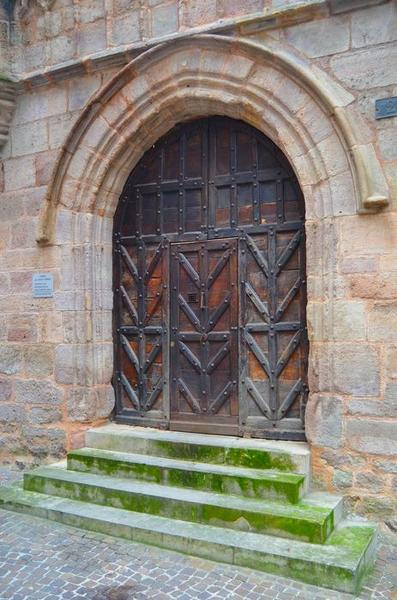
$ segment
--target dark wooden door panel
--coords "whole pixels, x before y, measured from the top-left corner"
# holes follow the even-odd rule
[[[243,334],[241,347],[242,357],[242,395],[245,400],[242,404],[243,421],[246,428],[255,433],[275,437],[300,438],[307,390],[306,382],[307,362],[307,341],[305,317],[306,296],[305,292],[304,229],[297,226],[288,231],[279,228],[275,225],[266,234],[248,235],[241,242],[241,274],[243,294],[241,317]]]
[[[293,439],[304,439],[304,412],[307,393],[308,347],[306,325],[305,246],[305,214],[303,196],[290,165],[280,150],[270,139],[246,124],[223,117],[212,117],[186,123],[176,127],[148,151],[131,174],[122,193],[115,221],[114,263],[115,267],[115,382],[117,401],[117,420],[190,430],[203,431]]]
[[[184,429],[200,430],[205,423],[205,430],[212,425],[226,424],[234,425],[237,432],[238,410],[237,392],[238,388],[237,375],[238,298],[237,275],[237,240],[217,240],[198,243],[172,244],[171,249],[171,360],[171,422],[184,422]]]
[[[115,263],[116,286],[115,291],[117,330],[116,358],[118,367],[116,377],[118,408],[118,414],[122,417],[143,419],[152,424],[162,424],[168,413],[167,407],[168,397],[164,383],[168,378],[168,356],[167,331],[165,325],[168,318],[168,285],[164,283],[168,278],[168,249],[166,243],[154,244],[137,243],[126,246],[121,241],[116,240]]]

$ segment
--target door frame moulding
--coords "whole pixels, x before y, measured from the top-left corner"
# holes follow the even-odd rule
[[[282,140],[275,138],[275,129],[267,129],[266,114],[260,121],[252,115],[270,107],[284,115],[284,120],[302,127],[313,146],[299,152],[304,157],[309,151],[316,152],[316,139],[322,134],[303,120],[304,114],[287,105],[288,99],[279,95],[277,88],[289,84],[312,99],[314,112],[320,111],[339,141],[339,151],[345,155],[353,184],[356,212],[375,212],[388,204],[388,192],[386,180],[372,143],[363,143],[370,136],[365,125],[351,106],[355,98],[323,71],[274,43],[261,44],[243,39],[201,34],[185,40],[162,44],[142,54],[125,67],[91,99],[69,134],[56,162],[38,225],[37,243],[48,244],[55,240],[54,231],[57,207],[61,206],[70,207],[70,200],[65,198],[65,189],[68,179],[78,179],[80,192],[73,200],[73,210],[80,212],[115,212],[115,197],[121,192],[121,183],[113,178],[113,184],[118,184],[118,189],[112,194],[109,190],[109,176],[103,171],[114,171],[114,157],[129,148],[128,167],[129,172],[147,149],[160,135],[152,129],[152,123],[161,115],[163,121],[169,117],[171,121],[166,128],[162,127],[161,136],[177,122],[195,116],[205,116],[204,111],[214,114],[231,113],[261,130],[283,149]],[[255,81],[255,70],[277,71],[274,83],[265,73]],[[289,156],[302,187],[306,184],[295,159]],[[164,101],[165,92],[174,94],[174,112]],[[99,200],[107,190],[113,197],[113,206],[111,210],[107,201]],[[334,174],[324,163],[325,174],[317,180],[329,179]],[[225,64],[225,60],[232,55],[237,62],[235,69]],[[150,87],[147,80],[151,72],[160,78]],[[89,190],[92,198],[87,206],[85,190]],[[136,151],[131,153],[131,144],[136,139]],[[74,168],[76,160],[82,165],[78,171]],[[316,161],[325,163],[325,153]],[[215,80],[222,89],[214,90]],[[215,60],[219,61],[219,69],[216,73]],[[321,164],[311,167],[321,171]],[[235,73],[240,69],[243,77]],[[124,127],[120,127],[122,114]],[[127,133],[124,125],[128,121]],[[158,92],[162,88],[160,98]]]
[[[63,263],[68,265],[68,277],[61,277],[58,306],[78,322],[84,312],[87,333],[74,341],[61,345],[58,356],[65,375],[58,382],[88,387],[103,386],[110,392],[113,369],[113,346],[111,332],[112,308],[112,240],[113,218],[127,177],[146,151],[175,125],[193,118],[221,115],[245,121],[269,137],[286,156],[296,175],[305,199],[309,249],[324,223],[340,215],[375,212],[387,203],[387,185],[368,130],[353,106],[354,97],[322,71],[275,43],[265,45],[242,39],[207,34],[160,45],[136,58],[112,78],[89,102],[69,134],[57,160],[39,218],[37,242],[43,245],[54,244],[62,246]],[[334,267],[332,263],[322,266],[309,258],[307,267],[321,277],[331,277]]]

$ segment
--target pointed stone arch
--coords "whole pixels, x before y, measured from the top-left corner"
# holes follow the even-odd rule
[[[57,160],[39,221],[37,243],[61,245],[66,274],[60,276],[59,305],[79,328],[83,322],[84,333],[79,343],[63,344],[57,348],[56,368],[59,382],[86,387],[90,395],[96,386],[106,393],[110,393],[113,368],[112,319],[112,233],[113,217],[126,179],[145,151],[176,124],[197,117],[221,115],[244,121],[263,132],[284,152],[296,174],[306,201],[308,265],[308,311],[312,353],[309,374],[312,392],[318,390],[316,368],[321,341],[310,324],[313,299],[325,290],[332,296],[335,276],[334,249],[336,245],[333,220],[340,215],[375,212],[388,203],[386,183],[374,149],[372,135],[353,108],[354,97],[326,74],[275,43],[267,45],[242,39],[210,35],[202,35],[161,45],[136,58],[118,73],[91,99],[70,133]]]
[[[37,237],[39,244],[53,242],[57,208],[64,208],[79,212],[112,217],[125,178],[142,155],[155,141],[175,124],[192,117],[219,114],[242,119],[267,134],[285,152],[294,168],[303,189],[312,188],[307,200],[309,210],[318,216],[351,212],[374,212],[388,203],[386,183],[372,144],[371,134],[350,106],[355,98],[324,72],[276,45],[266,45],[241,39],[210,35],[200,35],[192,38],[164,44],[146,52],[125,67],[91,99],[69,135],[57,161],[41,215]]]

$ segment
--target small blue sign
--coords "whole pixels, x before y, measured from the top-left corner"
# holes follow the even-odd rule
[[[388,118],[389,117],[397,116],[397,97],[391,97],[387,98],[381,99],[376,100],[375,105],[375,113],[376,119]]]
[[[54,286],[53,285],[53,273],[38,273],[33,275],[32,282],[32,296],[35,298],[49,298],[53,297]]]

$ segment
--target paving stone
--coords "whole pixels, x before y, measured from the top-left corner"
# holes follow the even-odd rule
[[[0,600],[70,600],[78,597],[87,600],[165,600],[169,599],[192,600],[216,598],[254,600],[353,600],[352,596],[237,567],[232,567],[106,536],[88,532],[32,517],[0,510]],[[383,538],[381,544],[375,570],[362,593],[356,600],[393,600],[395,585],[397,558],[397,547]],[[6,485],[20,477],[22,473],[6,468],[0,468],[0,485]]]

